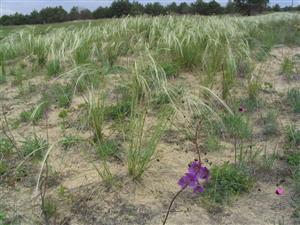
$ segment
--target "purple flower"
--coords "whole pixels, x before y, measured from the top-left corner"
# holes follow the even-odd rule
[[[188,171],[186,174],[179,179],[178,184],[183,189],[189,187],[193,189],[194,193],[201,193],[205,190],[204,189],[202,185],[200,185],[200,179],[204,179],[207,181],[209,177],[209,171],[206,166],[202,166],[201,162],[197,160],[195,160],[195,161],[190,164],[189,163]]]
[[[178,184],[183,188],[187,187],[188,186],[193,187],[197,186],[198,182],[198,180],[196,176],[192,174],[188,173],[187,172],[184,176],[179,179]]]
[[[204,190],[204,188],[199,184],[193,188],[193,192],[196,193],[202,193]]]
[[[199,174],[199,176],[201,179],[205,179],[207,181],[209,177],[209,169],[208,171],[207,167],[201,167]]]
[[[201,179],[204,179],[208,180],[209,175],[209,171],[206,167],[202,166],[200,162],[198,161],[194,161],[193,163],[189,165],[188,172],[189,173],[194,175]]]
[[[189,164],[188,173],[192,174],[196,176],[198,175],[202,167],[200,162],[198,160],[196,161],[192,162],[194,163]]]

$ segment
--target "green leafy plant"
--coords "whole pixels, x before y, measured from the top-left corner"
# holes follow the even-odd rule
[[[7,155],[11,153],[12,153],[12,151],[14,147],[14,145],[11,140],[5,137],[1,137],[0,135],[0,154]]]
[[[42,209],[45,216],[47,216],[48,219],[54,216],[57,211],[57,204],[55,200],[49,197],[45,198],[44,200]]]
[[[0,85],[6,83],[7,79],[5,74],[2,73],[0,69]]]
[[[0,212],[0,224],[4,224],[4,223],[6,219],[6,215],[1,209]]]
[[[97,154],[98,152],[99,157],[103,159],[103,158],[114,157],[120,158],[121,157],[120,154],[119,147],[116,141],[110,140],[105,140],[107,141],[98,144],[96,150]]]
[[[13,74],[14,81],[13,79],[12,84],[12,85],[17,86],[22,85],[23,83],[24,78],[23,75],[23,71],[19,68],[18,68],[12,72]]]
[[[123,118],[126,116],[130,115],[131,105],[131,104],[130,100],[124,99],[119,101],[115,104],[113,105],[107,106],[105,110],[105,114],[106,118],[113,119]]]
[[[252,129],[250,128],[249,121],[242,116],[243,115],[233,114],[230,114],[223,116],[223,121],[227,132],[230,136],[230,137],[234,139],[235,162],[236,165],[237,161],[237,157],[238,155],[237,151],[238,145],[238,141],[240,141],[240,153],[239,157],[241,158],[243,154],[243,141],[246,139],[250,138],[252,134]]]
[[[66,108],[70,106],[73,96],[73,86],[70,84],[64,84],[66,85],[59,84],[55,84],[51,86],[43,93],[42,100],[49,103],[50,104],[55,104],[59,106],[59,107],[63,107]]]
[[[241,194],[249,192],[253,186],[254,182],[253,178],[250,174],[246,167],[242,166],[237,166],[230,164],[226,163],[220,166],[215,166],[211,168],[211,178],[208,184],[204,193],[204,197],[208,199],[210,202],[215,203],[222,204],[230,202],[232,198],[237,196]]]
[[[178,64],[172,63],[162,63],[164,64],[160,64],[160,65],[164,71],[167,78],[179,76],[178,75],[180,69],[180,66]]]
[[[60,140],[60,143],[65,150],[69,149],[70,147],[74,146],[79,143],[82,142],[82,138],[76,136],[66,135],[61,139],[63,140]]]
[[[293,108],[293,111],[296,113],[300,113],[300,90],[296,88],[292,88],[294,89],[289,90],[287,94],[287,99],[289,103]]]
[[[43,155],[48,146],[48,145],[47,141],[39,137],[35,136],[31,137],[32,136],[25,137],[25,140],[22,141],[22,145],[21,148],[23,152],[23,155],[26,157],[30,156],[31,158],[38,159],[42,159],[43,157]]]
[[[276,112],[274,111],[268,111],[264,117],[263,116],[264,129],[263,133],[268,136],[275,135],[279,133],[279,127],[278,116]]]
[[[162,136],[168,125],[168,120],[172,114],[172,110],[170,108],[166,108],[160,113],[152,132],[147,131],[145,125],[146,120],[146,116],[145,112],[139,113],[138,114],[135,108],[130,118],[130,127],[129,131],[130,137],[130,143],[128,155],[128,167],[129,173],[136,179],[142,176],[145,171],[149,165],[150,161],[151,161],[156,149],[159,142]]]
[[[30,122],[35,123],[41,119],[42,119],[45,113],[48,109],[49,105],[48,106],[48,102],[42,102],[37,105],[37,106],[30,109],[31,110],[21,112],[20,117],[21,122]]]
[[[208,152],[219,151],[221,149],[222,145],[220,143],[219,137],[217,135],[213,134],[209,134],[205,139],[203,145],[204,150]]]
[[[35,123],[41,119],[42,119],[49,106],[48,102],[41,102],[41,103],[27,111],[24,111],[20,113],[20,121],[23,122],[31,122]]]
[[[289,165],[294,166],[300,166],[300,152],[291,152],[291,153],[287,155],[287,161]]]
[[[252,77],[252,79],[249,79],[248,82],[248,98],[252,100],[257,100],[259,95],[259,93],[261,89],[261,82],[258,77]]]
[[[49,61],[47,65],[47,74],[49,77],[53,77],[58,75],[60,73],[61,69],[60,61],[58,59],[54,59],[50,61]]]
[[[298,167],[293,177],[294,183],[294,187],[295,193],[293,199],[292,205],[294,209],[293,215],[296,219],[296,220],[300,218],[300,186],[300,167],[298,164]]]
[[[63,111],[60,111],[59,115],[58,115],[60,119],[61,117],[62,122],[61,123],[61,127],[63,134],[63,136],[65,136],[66,122],[65,120],[68,115],[68,112],[66,110],[61,110]]]
[[[286,137],[287,143],[289,147],[296,147],[300,145],[300,130],[298,130],[293,126],[288,126],[287,129],[286,133]]]
[[[7,162],[3,161],[5,160],[0,159],[0,176],[1,176],[7,172],[8,168]]]
[[[75,63],[78,65],[85,64],[89,63],[90,61],[90,49],[88,45],[86,44],[82,44],[82,45],[75,49],[74,56]]]
[[[281,73],[287,76],[288,79],[291,79],[292,74],[293,76],[294,62],[287,57],[285,57],[281,65]]]

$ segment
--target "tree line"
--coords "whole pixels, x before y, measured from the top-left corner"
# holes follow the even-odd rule
[[[44,8],[39,11],[35,10],[29,14],[25,15],[16,12],[14,15],[5,15],[0,18],[0,25],[11,25],[34,24],[39,24],[63,22],[67,21],[109,18],[117,18],[125,16],[136,16],[145,14],[152,16],[175,14],[192,14],[209,15],[232,14],[236,13],[250,15],[257,13],[261,13],[264,11],[285,11],[300,10],[300,6],[296,7],[287,7],[281,8],[278,4],[272,7],[268,6],[269,0],[229,0],[227,5],[224,7],[214,0],[205,3],[203,0],[197,0],[190,4],[184,2],[179,4],[173,3],[164,6],[158,2],[152,3],[142,4],[137,1],[130,2],[129,0],[116,0],[108,7],[99,7],[95,10],[91,11],[88,9],[82,9],[78,7],[73,7],[68,13],[62,6],[54,7],[48,7]]]

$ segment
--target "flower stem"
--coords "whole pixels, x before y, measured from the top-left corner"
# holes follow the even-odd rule
[[[179,195],[182,191],[183,193],[183,190],[188,186],[186,186],[184,187],[175,194],[171,201],[166,215],[163,222],[163,225],[165,225],[167,220],[172,206],[175,200]]]

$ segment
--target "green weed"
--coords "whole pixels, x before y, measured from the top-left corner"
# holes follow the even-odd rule
[[[178,75],[180,69],[180,66],[178,64],[172,63],[162,63],[164,64],[160,64],[160,65],[164,71],[167,78],[179,76]]]
[[[109,157],[115,157],[120,158],[120,152],[118,144],[115,141],[111,140],[105,140],[107,141],[98,144],[96,150],[100,158],[105,159]]]
[[[86,64],[90,62],[90,50],[89,46],[88,46],[84,44],[83,45],[77,48],[76,49],[74,53],[74,59],[76,64],[79,65]]]
[[[294,67],[294,62],[287,57],[285,57],[284,60],[281,65],[281,73],[287,76],[288,79],[291,79],[291,75],[292,76],[294,72],[293,73]]]
[[[123,99],[125,100],[123,100],[118,101],[116,104],[108,106],[107,106],[105,110],[105,114],[106,118],[112,119],[114,120],[119,118],[123,118],[129,115],[130,115],[131,105],[131,104],[130,100]]]
[[[288,126],[286,133],[286,138],[288,146],[289,147],[296,147],[300,145],[300,130],[298,130],[293,126]]]
[[[23,84],[24,77],[23,76],[23,71],[19,68],[13,71],[12,72],[13,78],[14,78],[12,82],[12,85],[17,86],[19,86]]]
[[[59,74],[61,71],[61,65],[59,60],[58,59],[54,59],[50,61],[49,61],[47,65],[47,74],[49,77],[53,77],[59,75]]]
[[[232,115],[233,114],[229,114],[224,116],[223,117],[223,122],[225,126],[226,130],[232,139],[233,138],[241,139],[246,139],[251,137],[252,131],[249,122],[246,118],[241,115],[236,114]]]
[[[11,140],[7,138],[3,137],[0,137],[0,155],[7,155],[11,153],[12,153],[14,146]]]
[[[7,164],[4,160],[0,159],[0,176],[1,176],[6,173],[8,169],[8,165]]]
[[[60,84],[55,84],[51,86],[43,93],[42,100],[49,103],[50,104],[55,104],[59,106],[59,107],[63,107],[66,108],[70,106],[73,96],[73,91],[74,89],[72,85],[70,84],[64,84],[66,85]]]
[[[48,145],[47,141],[41,138],[36,136],[32,137],[28,136],[28,138],[27,136],[23,142],[22,140],[22,144],[21,148],[25,157],[28,156],[29,156],[32,158],[37,159],[39,160],[43,158],[45,150],[47,149]]]
[[[60,142],[60,143],[65,150],[66,150],[79,143],[83,141],[82,140],[80,137],[75,136],[65,135]]]
[[[249,192],[253,186],[254,182],[253,177],[250,175],[248,170],[244,167],[237,167],[231,164],[226,163],[220,166],[216,166],[212,167],[211,172],[211,178],[208,184],[204,193],[204,197],[208,199],[210,202],[215,203],[222,204],[230,202],[232,198],[236,197],[241,194]]]
[[[288,164],[291,166],[300,166],[300,152],[293,152],[289,154],[288,153],[287,160]]]
[[[54,216],[57,211],[57,205],[56,201],[49,197],[47,197],[44,201],[42,205],[42,210],[44,214],[48,219]]]
[[[20,121],[23,122],[31,122],[35,123],[41,119],[42,119],[44,115],[48,109],[49,105],[48,102],[43,102],[32,108],[30,110],[21,112],[20,115]]]
[[[287,94],[287,99],[289,103],[292,107],[294,112],[296,113],[300,113],[300,90],[295,88],[294,88],[290,90],[289,90]]]
[[[278,116],[276,112],[274,111],[269,111],[263,118],[264,128],[263,133],[268,136],[275,135],[279,133],[279,123],[277,118]]]
[[[220,151],[219,150],[221,149],[222,145],[220,143],[219,137],[217,135],[213,134],[208,134],[207,138],[206,136],[203,144],[203,149],[208,152]]]

